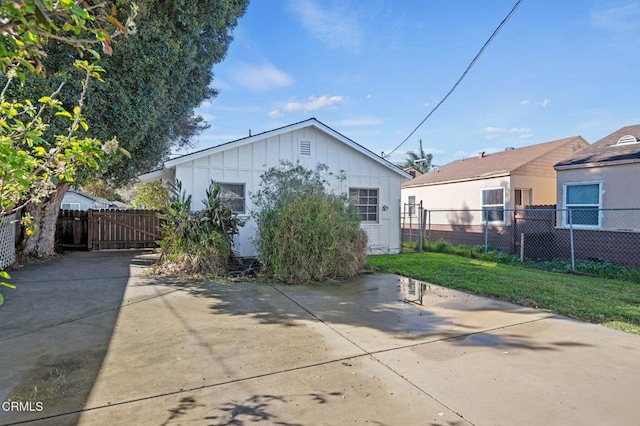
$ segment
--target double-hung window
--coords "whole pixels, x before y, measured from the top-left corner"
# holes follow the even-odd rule
[[[349,188],[349,200],[352,205],[354,205],[360,214],[362,222],[377,223],[378,221],[379,202],[378,189],[364,188]]]
[[[565,184],[564,188],[565,204],[566,212],[564,216],[565,226],[574,225],[592,227],[599,227],[600,225],[601,192],[600,183],[590,183],[586,184],[580,183],[574,184]]]
[[[219,198],[223,204],[229,206],[234,213],[239,214],[243,214],[246,212],[245,205],[245,184],[225,183],[220,183],[220,191]]]
[[[504,222],[505,216],[505,193],[504,188],[488,188],[482,190],[482,199],[483,221],[494,222]]]
[[[409,211],[409,215],[414,217],[415,213],[416,197],[414,196],[410,196],[408,197]]]

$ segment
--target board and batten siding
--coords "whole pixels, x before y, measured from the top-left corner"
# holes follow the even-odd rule
[[[236,239],[235,250],[242,256],[256,256],[256,251],[253,243],[256,233],[256,225],[249,215],[253,207],[250,196],[259,189],[261,181],[260,175],[267,169],[279,165],[282,159],[297,162],[309,169],[314,169],[318,163],[327,164],[331,173],[338,174],[343,171],[346,178],[344,182],[334,181],[330,189],[337,193],[348,193],[349,188],[375,188],[379,190],[379,200],[378,223],[363,223],[361,227],[369,236],[369,253],[398,253],[400,249],[400,219],[399,215],[401,176],[353,149],[329,135],[312,127],[306,127],[233,147],[204,157],[176,165],[175,178],[181,181],[186,192],[192,195],[192,209],[197,210],[203,207],[201,202],[205,197],[205,191],[211,181],[245,185],[245,214],[241,216],[248,220]],[[300,151],[300,141],[310,142],[310,155],[303,155]]]

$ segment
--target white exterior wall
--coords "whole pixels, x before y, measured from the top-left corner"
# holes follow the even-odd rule
[[[182,181],[184,190],[193,195],[192,208],[196,210],[202,208],[201,200],[205,198],[205,192],[211,180],[224,183],[245,184],[246,214],[241,216],[249,220],[241,230],[236,242],[235,250],[242,256],[256,256],[256,251],[252,241],[256,235],[256,223],[248,217],[252,209],[251,195],[258,190],[261,182],[260,175],[268,168],[279,165],[281,160],[299,161],[305,168],[314,169],[318,163],[325,163],[331,172],[338,174],[341,170],[345,171],[346,180],[333,186],[334,192],[347,193],[350,187],[379,188],[379,222],[374,224],[363,223],[361,228],[365,230],[369,238],[369,253],[398,253],[400,249],[400,222],[399,211],[402,177],[388,168],[376,162],[323,132],[311,127],[307,127],[268,138],[244,144],[234,144],[235,147],[197,159],[176,165],[175,179]],[[311,156],[302,156],[299,152],[299,142],[302,140],[311,142]]]
[[[80,205],[79,210],[99,209],[103,209],[108,208],[107,204],[103,202],[98,202],[90,199],[80,194],[71,191],[67,191],[63,198],[62,204],[72,203]]]
[[[505,198],[506,208],[510,208],[510,176],[504,176],[495,178],[473,180],[460,182],[429,185],[417,187],[402,188],[402,203],[408,203],[409,196],[415,196],[416,204],[422,200],[424,208],[430,210],[461,210],[457,212],[431,212],[431,224],[463,223],[470,225],[479,225],[483,223],[481,211],[482,207],[482,189],[505,187]],[[473,210],[467,213],[462,211]]]

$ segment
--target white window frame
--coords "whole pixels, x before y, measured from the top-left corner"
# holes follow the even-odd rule
[[[532,189],[530,188],[516,188],[514,191],[513,207],[514,207],[519,204],[516,203],[517,193],[519,190],[521,195],[520,196],[522,202],[523,191],[527,192],[529,197],[528,201],[520,205],[525,206],[534,204],[533,203],[533,198]]]
[[[413,217],[414,215],[415,217],[416,198],[415,194],[410,196],[408,196],[409,212],[409,216]]]
[[[374,224],[379,223],[380,217],[380,188],[356,187],[349,187],[349,199],[350,203],[357,208],[361,216],[361,223]],[[376,217],[375,221],[362,219],[362,216],[372,214],[368,211],[363,211],[360,209],[364,207],[368,208],[373,206],[373,204],[363,203],[359,203],[359,200],[362,195],[360,193],[361,190],[372,191],[376,191],[376,195],[375,197],[377,201],[375,205],[376,209],[375,213]],[[358,202],[354,202],[352,195],[352,191],[358,191]],[[372,198],[370,191],[364,197],[368,198]]]
[[[574,206],[579,207],[586,207],[591,208],[596,207],[598,211],[597,220],[598,218],[598,223],[596,225],[573,223],[570,225],[575,228],[594,229],[600,229],[602,225],[602,192],[603,181],[591,181],[589,182],[568,182],[563,184],[563,222],[563,226],[569,227],[568,212],[570,208]],[[598,204],[567,204],[567,187],[584,186],[588,186],[598,186]]]
[[[61,203],[61,210],[71,210],[80,211],[81,209],[81,203],[71,202],[69,203]],[[66,205],[70,207],[67,208],[63,207]]]
[[[480,201],[482,213],[482,223],[488,222],[485,219],[485,208],[491,208],[495,210],[502,210],[502,220],[489,220],[488,223],[499,224],[506,224],[506,192],[505,187],[490,187],[488,188],[481,188],[481,199]],[[484,204],[484,192],[492,190],[501,190],[503,200],[502,204]]]
[[[242,199],[243,206],[243,210],[232,210],[232,212],[241,215],[247,214],[246,199],[246,183],[240,182],[219,182],[220,187],[222,192],[219,194],[219,198],[222,204],[230,206],[229,200],[234,199]],[[225,185],[242,186],[242,193],[243,191],[242,197],[225,197],[223,196],[225,189],[224,190]],[[235,194],[235,192],[226,190],[226,192],[231,192]]]

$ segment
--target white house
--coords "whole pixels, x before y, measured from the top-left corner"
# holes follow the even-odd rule
[[[257,254],[253,243],[256,233],[256,225],[249,215],[252,209],[251,195],[259,189],[262,173],[268,168],[280,165],[281,160],[297,162],[309,169],[315,169],[318,164],[325,164],[334,174],[343,173],[346,179],[340,183],[337,179],[331,188],[334,192],[347,194],[360,211],[362,218],[361,228],[366,231],[369,241],[369,253],[400,253],[400,214],[401,184],[412,176],[398,167],[315,119],[310,119],[269,131],[233,141],[166,161],[162,169],[142,175],[138,178],[144,182],[161,179],[165,182],[177,180],[182,182],[183,189],[193,197],[192,209],[201,209],[200,200],[205,199],[205,191],[212,180],[221,184],[225,197],[236,213],[248,220],[236,240],[235,250],[242,256],[251,257]]]
[[[82,210],[97,209],[118,208],[116,204],[112,202],[86,194],[76,189],[71,189],[66,191],[61,205],[61,210]]]

